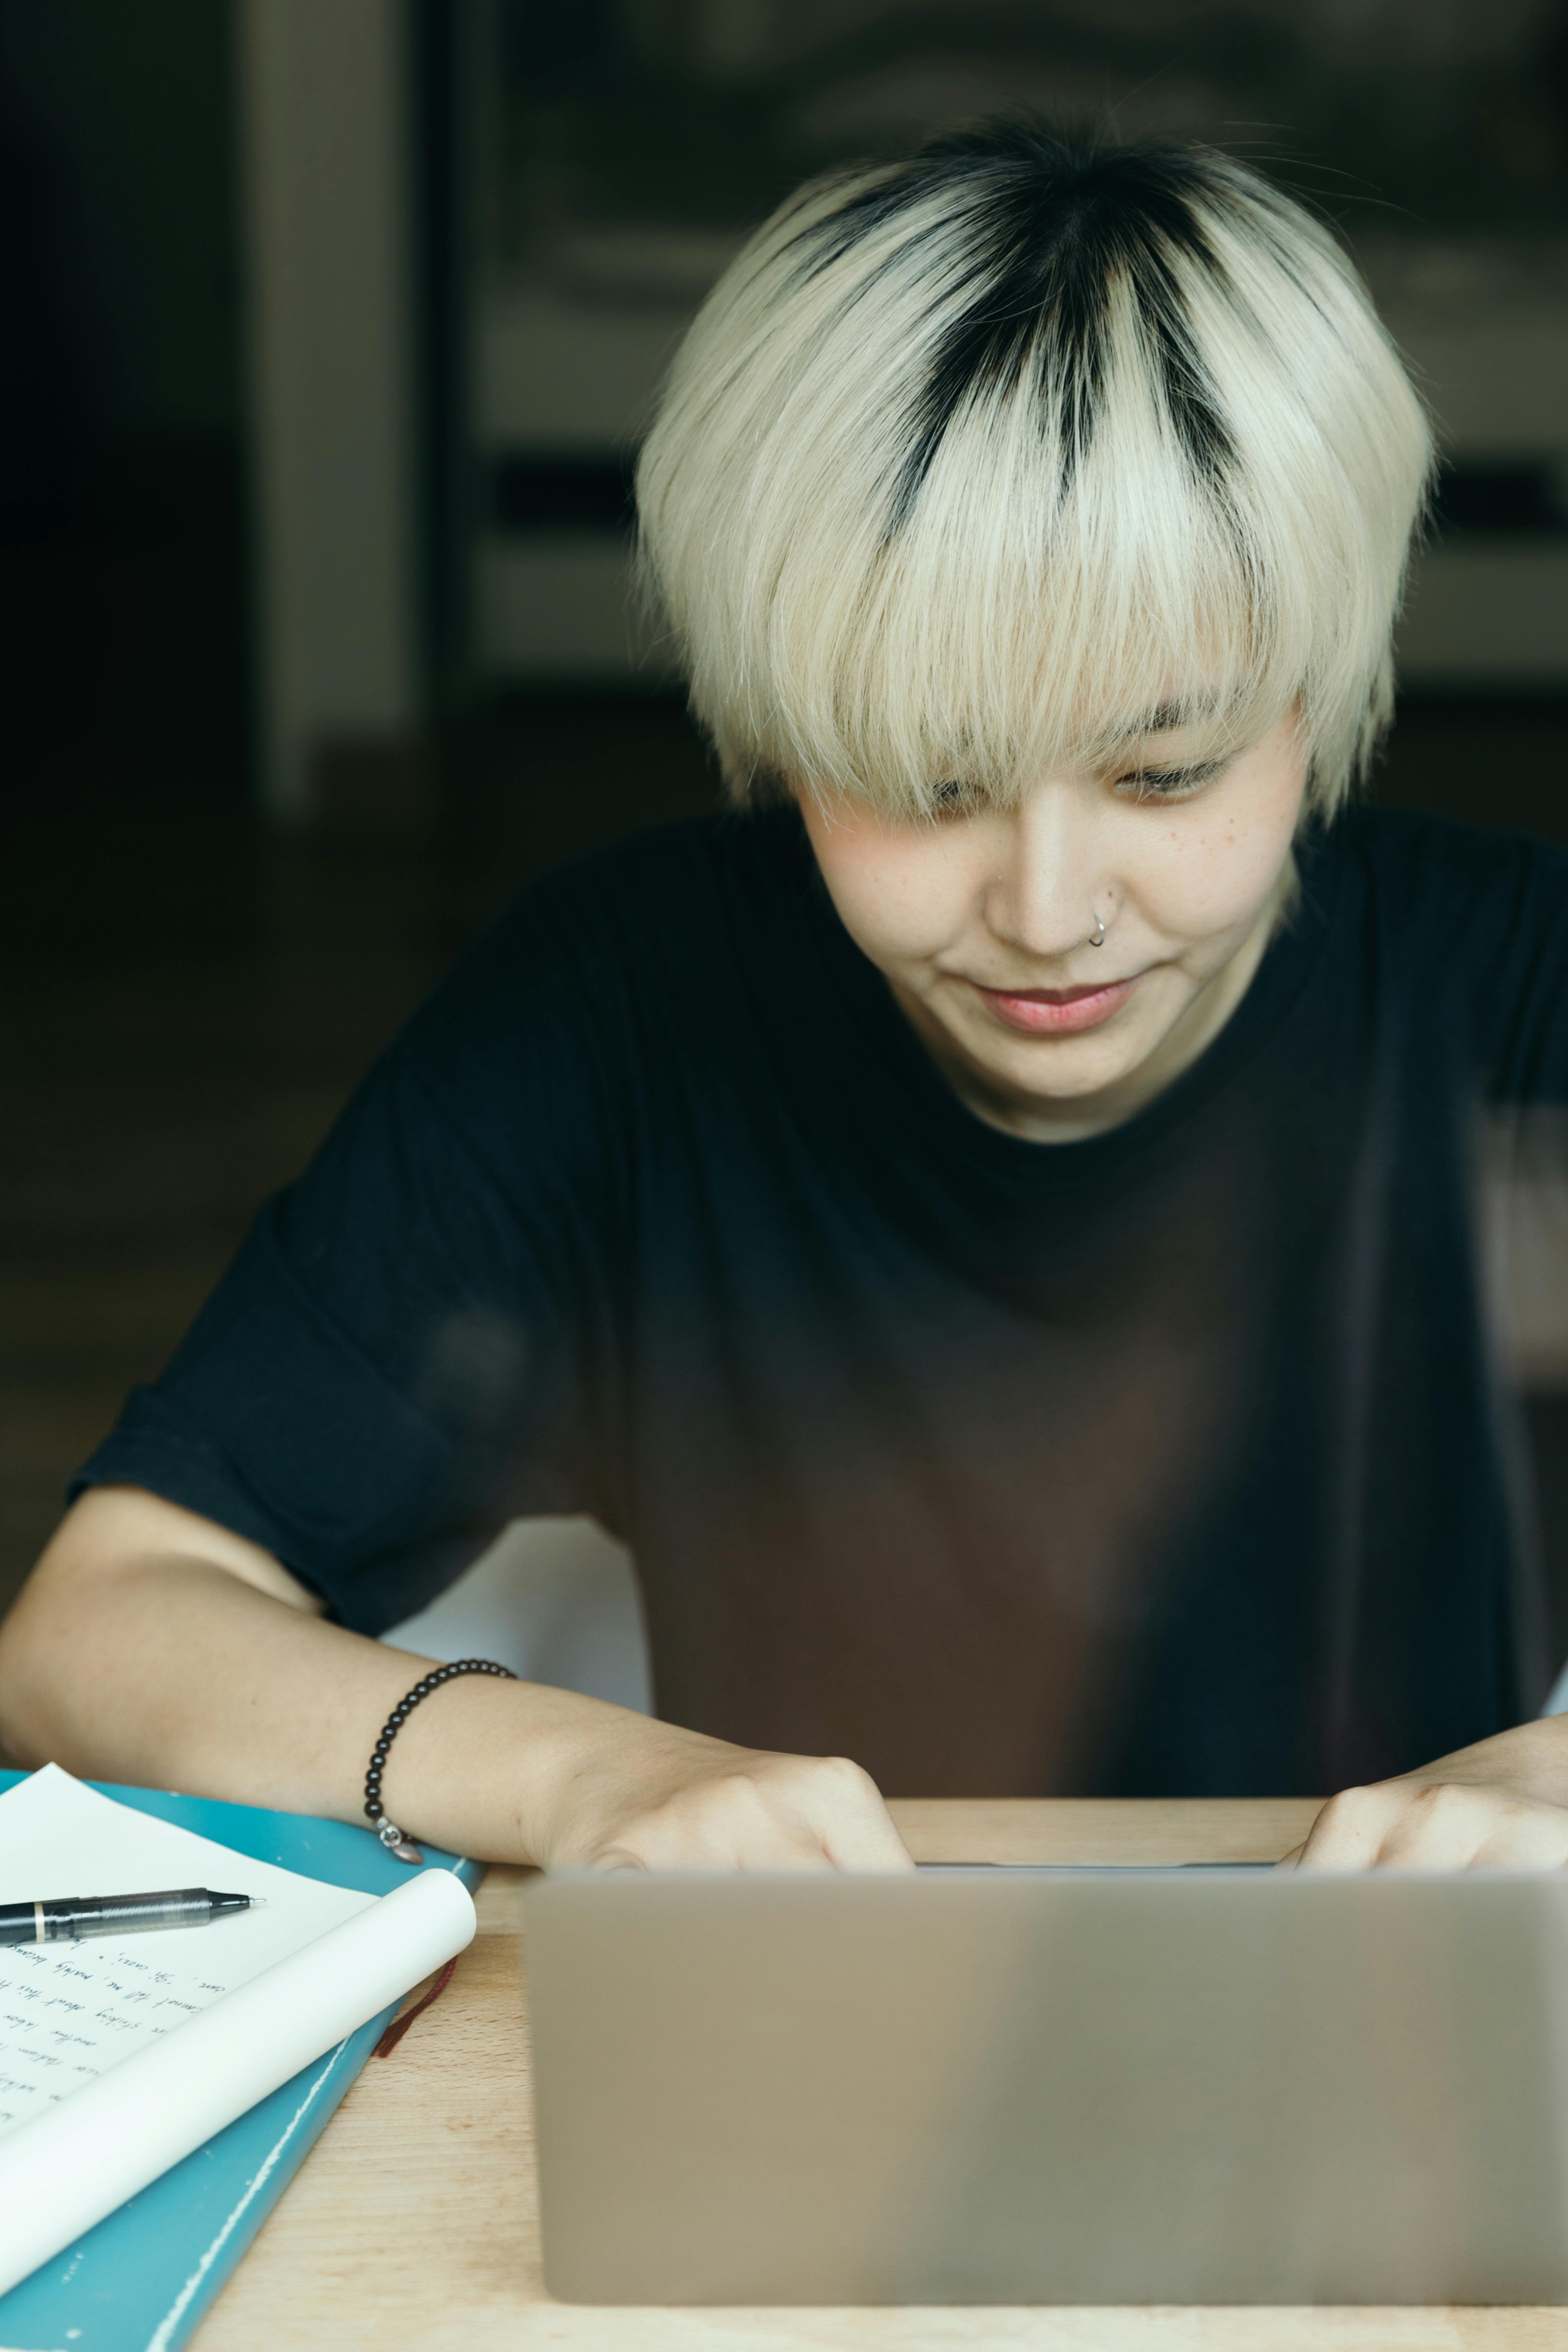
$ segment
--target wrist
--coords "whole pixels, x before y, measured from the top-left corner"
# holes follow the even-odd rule
[[[663,1741],[682,1737],[676,1729],[615,1704],[544,1685],[528,1686],[528,1729],[512,1759],[517,1828],[525,1851],[520,1858],[543,1868],[582,1845],[584,1825],[613,1811],[619,1801],[640,1789],[651,1792],[657,1775],[655,1752]]]
[[[466,1658],[432,1666],[400,1699],[384,1721],[369,1759],[363,1787],[363,1814],[384,1847],[398,1859],[412,1865],[423,1862],[423,1854],[388,1814],[383,1801],[382,1784],[386,1763],[395,1741],[413,1710],[448,1684],[476,1675],[506,1681],[516,1681],[514,1671],[496,1661],[481,1658]]]

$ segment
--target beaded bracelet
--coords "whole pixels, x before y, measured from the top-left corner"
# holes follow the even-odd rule
[[[366,1775],[364,1812],[383,1844],[399,1860],[410,1864],[423,1863],[423,1853],[382,1811],[380,1790],[384,1761],[395,1737],[414,1707],[441,1685],[457,1677],[476,1673],[517,1680],[514,1671],[496,1662],[475,1658],[453,1662],[433,1670],[410,1690],[388,1717],[374,1746]]]

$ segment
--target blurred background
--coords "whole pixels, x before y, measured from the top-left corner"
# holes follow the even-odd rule
[[[629,468],[661,372],[699,300],[748,228],[806,173],[1018,103],[1127,133],[1199,134],[1262,163],[1334,219],[1352,247],[1441,423],[1442,506],[1401,633],[1401,717],[1377,789],[1389,801],[1568,837],[1568,17],[1544,0],[0,0],[0,592],[8,749],[0,786],[0,1605],[49,1531],[65,1476],[104,1431],[127,1384],[157,1370],[263,1195],[298,1167],[377,1047],[447,961],[531,873],[623,832],[710,806],[715,782],[668,671],[626,605]],[[1521,1343],[1551,1543],[1568,1560],[1568,1347],[1541,1317]]]

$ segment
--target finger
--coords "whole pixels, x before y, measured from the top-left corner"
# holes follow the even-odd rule
[[[1321,1811],[1305,1843],[1297,1852],[1297,1866],[1303,1870],[1352,1871],[1369,1869],[1378,1861],[1384,1837],[1394,1822],[1401,1800],[1388,1783],[1343,1790],[1328,1801]]]
[[[1461,1786],[1417,1784],[1404,1790],[1398,1809],[1387,1825],[1377,1859],[1380,1867],[1403,1872],[1461,1870],[1470,1865],[1491,1824],[1486,1804],[1477,1801],[1477,1794]]]
[[[834,1874],[835,1866],[818,1842],[802,1838],[749,1839],[721,1846],[709,1838],[679,1837],[663,1831],[643,1838],[633,1829],[594,1857],[587,1867],[601,1873],[633,1872],[647,1874],[679,1873],[738,1874],[765,1872]]]
[[[881,1874],[913,1873],[915,1864],[871,1776],[846,1759],[823,1759],[811,1783],[812,1798],[806,1815],[832,1864],[841,1871]]]
[[[1300,1860],[1305,1851],[1305,1841],[1280,1857],[1272,1866],[1279,1871],[1295,1867]]]
[[[618,1843],[595,1853],[586,1866],[595,1872],[608,1874],[622,1872],[646,1873],[649,1866],[646,1859],[630,1844]]]
[[[801,1871],[828,1873],[834,1868],[821,1840],[798,1811],[764,1793],[749,1776],[738,1774],[681,1790],[676,1797],[619,1825],[611,1850],[628,1856],[632,1866],[657,1872]]]

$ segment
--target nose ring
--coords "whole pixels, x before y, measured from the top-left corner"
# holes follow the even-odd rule
[[[1092,947],[1099,948],[1104,944],[1106,934],[1103,923],[1097,912],[1095,919],[1096,926],[1095,933],[1090,936],[1087,943]]]

